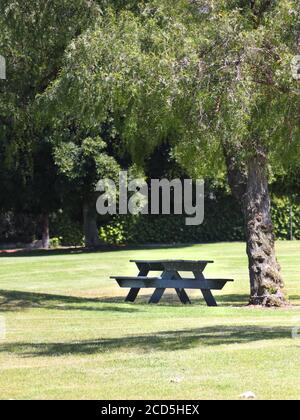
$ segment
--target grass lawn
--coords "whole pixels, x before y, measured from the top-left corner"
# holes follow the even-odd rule
[[[6,323],[6,337],[0,341],[0,399],[237,399],[244,391],[252,391],[261,399],[300,399],[300,377],[299,372],[300,340],[292,339],[292,328],[300,325],[300,242],[280,242],[277,246],[293,308],[280,310],[265,310],[246,307],[249,288],[244,244],[217,244],[155,249],[39,256],[0,256],[0,316]],[[125,275],[136,273],[135,267],[128,262],[131,258],[140,259],[180,258],[185,259],[214,259],[216,263],[207,270],[208,275],[235,279],[235,282],[216,294],[220,307],[207,309],[198,292],[192,293],[193,306],[181,306],[174,294],[167,294],[159,306],[147,306],[145,294],[134,304],[123,304],[126,291],[119,288],[109,276],[115,274]]]

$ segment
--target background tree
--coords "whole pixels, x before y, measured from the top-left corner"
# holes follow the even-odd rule
[[[57,186],[57,172],[51,154],[51,145],[48,141],[45,133],[37,128],[35,120],[35,99],[37,94],[43,92],[51,81],[57,77],[61,64],[65,48],[73,38],[79,35],[88,25],[92,24],[96,17],[101,11],[96,2],[83,0],[56,0],[49,2],[38,0],[24,0],[20,1],[2,0],[0,6],[0,53],[5,57],[7,66],[7,80],[1,81],[0,88],[0,186],[1,190],[0,205],[1,210],[12,210],[16,212],[30,213],[39,223],[44,245],[48,246],[49,238],[48,214],[59,206],[60,201]]]
[[[74,127],[72,131],[63,130],[66,136],[64,140],[61,139],[54,148],[54,156],[55,162],[60,172],[67,182],[67,193],[75,195],[74,201],[82,205],[84,225],[85,246],[90,247],[96,247],[100,245],[99,233],[97,224],[96,203],[96,186],[99,180],[107,178],[117,180],[120,168],[116,160],[106,152],[107,146],[105,142],[99,137],[87,137],[84,133],[78,130],[75,136]]]

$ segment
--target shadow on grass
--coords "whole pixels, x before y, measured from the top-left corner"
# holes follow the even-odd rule
[[[75,341],[56,343],[13,343],[0,345],[0,352],[6,352],[16,354],[22,357],[53,357],[69,355],[90,355],[107,352],[118,351],[135,351],[133,352],[164,351],[169,352],[173,351],[184,350],[204,346],[215,346],[237,344],[245,344],[264,340],[291,339],[291,327],[279,327],[269,328],[257,326],[231,326],[219,325],[195,329],[167,331],[145,335],[125,336],[117,338],[100,338],[95,340]]]
[[[136,312],[140,312],[140,309],[132,307],[108,306],[103,307],[98,304],[103,303],[107,303],[97,298],[91,298],[68,296],[57,295],[26,292],[0,290],[0,312],[11,312],[24,310],[34,308],[39,308],[51,310],[72,310],[93,311],[97,311],[101,312],[105,311],[112,312],[122,312],[127,313]],[[116,297],[116,301],[110,303],[120,303]]]
[[[151,294],[143,295],[139,296],[134,304],[124,304],[126,293],[122,296],[92,298],[60,295],[17,291],[0,290],[0,312],[15,312],[35,308],[64,311],[71,310],[94,311],[104,312],[104,311],[129,313],[136,312],[141,312],[142,306],[147,305]],[[216,296],[219,306],[226,307],[247,307],[249,300],[249,296],[245,294],[229,294]],[[177,295],[174,291],[173,293],[165,293],[159,305],[161,307],[174,307],[189,308],[190,305],[184,306],[179,300]],[[191,299],[193,306],[207,306],[199,290],[199,296],[193,295]],[[300,296],[290,296],[291,302],[300,300]],[[101,304],[109,305],[111,306],[101,306]],[[123,307],[119,306],[123,303]]]
[[[32,257],[39,257],[64,256],[72,255],[89,254],[101,253],[110,252],[129,251],[150,250],[173,249],[188,248],[197,244],[194,244],[153,244],[154,245],[149,245],[115,246],[105,245],[95,248],[69,248],[46,250],[41,249],[33,250],[25,250],[27,249],[13,251],[9,250],[0,252],[0,258]]]
[[[124,303],[125,297],[127,292],[122,296],[93,298],[37,293],[20,291],[0,290],[0,312],[15,312],[33,308],[39,308],[57,310],[107,311],[120,312],[128,313],[141,311],[141,306],[148,303],[151,294],[143,295],[139,296],[134,304],[123,306],[125,307],[115,306],[108,306],[104,307],[100,304],[119,305]],[[245,306],[248,302],[248,295],[224,295],[217,298],[218,303],[223,306]],[[175,293],[165,293],[159,305],[159,306],[174,307],[183,306],[179,300],[177,294]],[[205,302],[199,290],[199,297],[193,296],[192,301],[193,305],[201,305],[206,306]]]
[[[216,297],[217,302],[222,306],[240,307],[244,307],[248,305],[249,301],[249,295],[245,294],[229,294],[227,295],[221,295]],[[296,307],[300,305],[296,303],[300,301],[300,296],[292,295],[293,296],[289,296],[289,300],[292,305]]]
[[[289,295],[289,300],[292,301],[296,301],[300,302],[300,296],[298,295],[291,295],[290,297]]]
[[[248,305],[249,301],[249,295],[243,294],[229,294],[227,295],[223,295],[215,296],[217,302],[220,306],[227,307],[244,307]],[[175,291],[172,293],[165,293],[160,301],[159,306],[183,306],[179,299]],[[198,296],[195,294],[189,296],[193,306],[200,304],[204,306],[207,306],[200,291],[199,292]],[[105,297],[100,299],[102,303],[124,303],[125,295],[123,297]],[[148,294],[139,296],[134,304],[136,305],[147,304],[152,294]],[[190,293],[187,291],[188,295]]]
[[[59,295],[17,291],[0,290],[0,312],[15,312],[33,308],[37,308],[57,310],[105,311],[121,312],[128,313],[141,311],[141,306],[147,304],[152,294],[143,295],[139,296],[134,304],[123,306],[125,307],[115,306],[108,306],[104,307],[100,304],[118,305],[124,304],[126,293],[122,296],[93,298]],[[222,306],[246,307],[249,299],[248,295],[236,295],[227,295],[217,296],[218,303]],[[161,307],[184,307],[178,298],[177,294],[175,293],[165,293],[159,305]],[[199,290],[199,297],[193,295],[192,302],[193,306],[198,305],[206,306],[205,302]]]

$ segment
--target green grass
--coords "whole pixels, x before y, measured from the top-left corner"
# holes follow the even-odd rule
[[[293,307],[289,309],[267,310],[246,307],[249,291],[245,246],[239,243],[204,245],[174,248],[117,251],[113,252],[0,257],[0,316],[5,318],[7,332],[5,340],[0,340],[0,399],[237,399],[244,391],[252,391],[261,399],[300,399],[300,378],[298,364],[300,349],[300,340],[292,339],[291,329],[300,324],[300,242],[278,243],[278,253]],[[133,258],[144,259],[178,258],[191,259],[214,259],[216,263],[207,270],[208,275],[235,279],[235,282],[216,294],[220,307],[207,309],[198,292],[192,293],[193,306],[181,306],[173,293],[167,294],[159,306],[146,305],[147,295],[142,295],[136,304],[123,304],[124,292],[108,276],[115,274],[134,274],[136,270],[128,261]]]

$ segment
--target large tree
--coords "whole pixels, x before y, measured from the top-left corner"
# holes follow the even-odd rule
[[[100,245],[99,231],[97,223],[96,202],[97,198],[96,193],[96,187],[99,180],[109,178],[117,181],[120,168],[115,158],[107,153],[107,145],[97,134],[89,138],[88,134],[78,128],[74,133],[74,125],[70,128],[54,132],[54,159],[59,172],[65,180],[65,194],[68,196],[73,195],[72,201],[76,203],[82,207],[84,234],[86,247],[92,248]],[[62,132],[64,135],[62,139]]]
[[[299,2],[286,0],[276,1],[262,0],[260,1],[227,1],[207,2],[207,10],[200,20],[204,24],[206,41],[200,53],[201,59],[199,70],[199,95],[195,95],[195,107],[192,111],[194,126],[198,132],[191,130],[188,134],[194,138],[192,148],[197,153],[204,145],[215,141],[219,146],[225,161],[229,184],[233,193],[240,202],[244,215],[251,288],[251,298],[250,303],[271,306],[279,306],[285,303],[284,285],[280,267],[276,259],[274,235],[270,209],[269,183],[272,176],[299,165],[295,158],[300,152],[299,107],[299,84],[292,71],[293,58],[299,49]],[[184,156],[189,154],[182,150]]]
[[[49,237],[48,214],[60,205],[58,191],[56,187],[57,173],[51,153],[52,147],[47,138],[47,134],[36,126],[35,115],[36,111],[35,102],[36,95],[42,93],[51,81],[55,80],[59,71],[65,49],[71,40],[92,24],[101,11],[97,2],[84,0],[55,0],[46,2],[42,0],[1,0],[0,7],[0,54],[5,57],[7,67],[6,71],[7,79],[0,82],[0,211],[12,210],[16,213],[28,213],[35,217],[40,227],[45,248],[49,243]]]
[[[177,2],[152,0],[135,12],[127,11],[116,14],[113,10],[100,18],[95,26],[71,44],[66,54],[63,68],[58,79],[43,97],[48,105],[80,120],[83,125],[89,128],[109,123],[132,152],[136,162],[140,162],[167,138],[172,140],[178,159],[194,177],[208,174],[216,176],[227,173],[229,185],[240,202],[244,215],[251,288],[251,303],[269,306],[280,306],[286,302],[283,280],[275,254],[275,244],[270,212],[269,179],[275,175],[298,165],[299,147],[299,81],[290,65],[299,50],[299,4],[296,0],[266,1],[233,0],[229,1],[181,0]]]

